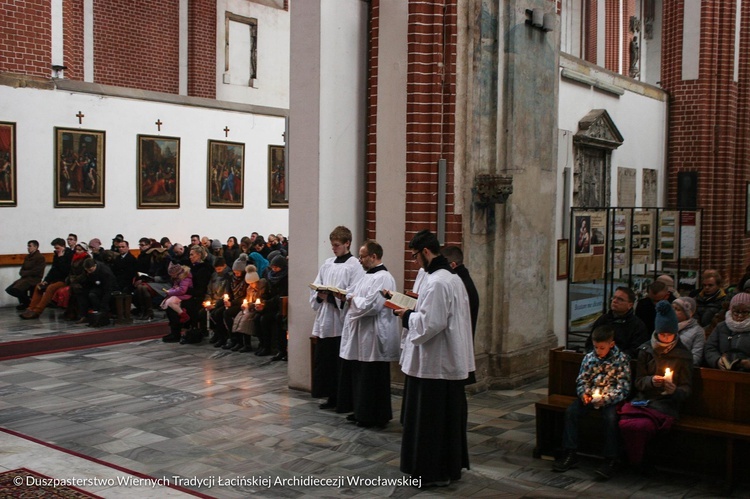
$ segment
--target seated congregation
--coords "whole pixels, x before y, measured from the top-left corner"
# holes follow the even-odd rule
[[[98,328],[112,323],[129,324],[136,320],[150,321],[155,318],[154,310],[163,310],[169,323],[169,333],[162,338],[164,342],[198,343],[211,332],[210,342],[216,347],[245,352],[252,351],[251,337],[256,336],[260,342],[255,354],[262,356],[276,354],[273,360],[286,360],[286,335],[284,303],[287,295],[287,267],[288,241],[280,234],[270,234],[267,239],[255,232],[239,241],[232,235],[226,242],[193,234],[190,245],[175,243],[164,237],[160,240],[144,237],[139,240],[138,251],[131,251],[129,243],[119,234],[113,239],[111,248],[106,249],[97,237],[88,243],[78,241],[76,234],[69,234],[67,241],[56,237],[51,243],[54,250],[50,267],[45,275],[46,261],[36,240],[28,241],[26,256],[19,272],[20,278],[6,288],[7,293],[17,298],[21,318],[27,320],[38,319],[48,306],[64,309],[64,319]]]
[[[708,270],[702,274],[702,289],[692,296],[678,296],[670,276],[661,276],[649,286],[647,296],[635,302],[635,293],[627,287],[618,287],[613,294],[609,311],[598,318],[586,342],[585,355],[561,349],[550,351],[549,396],[537,403],[537,455],[552,454],[558,449],[553,471],[563,472],[577,466],[579,445],[605,458],[594,471],[602,481],[612,477],[622,459],[645,475],[656,473],[656,465],[670,463],[705,470],[706,464],[690,463],[684,456],[697,455],[723,466],[725,486],[732,486],[736,449],[750,446],[747,399],[750,394],[750,379],[743,371],[750,371],[750,294],[744,278],[736,294],[722,289],[719,272]],[[668,439],[671,430],[690,433],[691,439]],[[664,453],[674,456],[664,461]],[[665,452],[674,445],[674,452]],[[709,449],[717,455],[706,454]]]

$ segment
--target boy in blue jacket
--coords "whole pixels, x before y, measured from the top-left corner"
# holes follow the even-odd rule
[[[614,341],[614,329],[608,324],[596,328],[592,334],[594,350],[584,355],[577,380],[577,399],[566,409],[563,439],[564,454],[553,464],[553,470],[562,472],[577,466],[578,428],[580,418],[592,411],[599,411],[604,425],[605,437],[603,453],[605,461],[595,472],[605,480],[611,478],[619,451],[619,437],[617,404],[629,396],[631,385],[630,358],[618,349]]]

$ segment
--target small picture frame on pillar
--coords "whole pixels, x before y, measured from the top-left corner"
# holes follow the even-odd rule
[[[566,239],[561,239],[557,241],[557,280],[564,280],[568,278],[569,256],[569,241]]]

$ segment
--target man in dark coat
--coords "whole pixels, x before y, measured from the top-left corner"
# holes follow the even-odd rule
[[[25,258],[19,273],[20,279],[15,281],[5,289],[6,293],[19,299],[19,305],[15,308],[18,310],[25,310],[28,306],[30,302],[30,291],[33,291],[34,287],[41,282],[44,272],[46,264],[44,257],[38,249],[40,244],[35,240],[30,240],[27,244],[27,249],[28,253]]]
[[[97,320],[98,325],[103,325],[109,317],[110,307],[110,303],[112,299],[112,293],[116,290],[117,280],[111,269],[105,264],[97,261],[92,258],[87,258],[84,262],[83,266],[85,271],[88,275],[84,282],[81,290],[76,293],[76,298],[81,306],[81,310],[89,310],[99,315],[101,321]],[[84,323],[90,321],[91,318],[84,317],[77,322]]]
[[[666,284],[661,281],[657,280],[648,285],[647,297],[638,300],[635,309],[635,315],[642,320],[646,327],[646,329],[649,333],[653,333],[656,315],[656,304],[663,300],[669,300],[670,293]]]
[[[635,294],[629,287],[621,286],[616,288],[611,300],[610,310],[598,318],[592,327],[592,331],[602,325],[611,324],[615,331],[615,343],[619,349],[632,358],[636,358],[639,346],[650,339],[650,335],[644,324],[635,314],[633,308],[635,300]],[[585,347],[587,352],[593,349],[592,335],[588,336]]]

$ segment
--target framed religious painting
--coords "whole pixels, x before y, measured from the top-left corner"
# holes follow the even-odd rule
[[[17,175],[16,164],[16,124],[8,122],[0,122],[0,206],[17,206],[16,187],[16,179]]]
[[[208,140],[207,188],[207,208],[242,208],[244,204],[244,170],[245,144],[232,142]]]
[[[77,129],[70,129],[55,127],[55,207],[104,207],[105,203],[105,132],[101,131]]]
[[[269,198],[268,208],[289,208],[288,185],[287,181],[288,177],[288,169],[285,158],[285,146],[275,145],[269,145],[269,178],[268,182],[269,188]]]
[[[137,135],[137,205],[138,209],[163,208],[179,208],[180,204],[179,189],[180,149],[180,138],[159,136]]]

